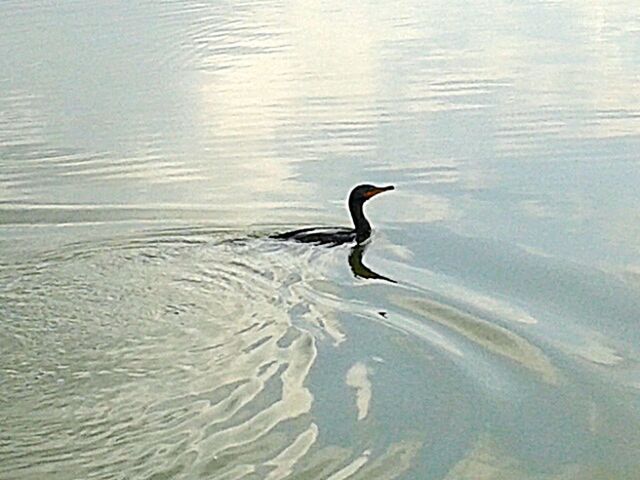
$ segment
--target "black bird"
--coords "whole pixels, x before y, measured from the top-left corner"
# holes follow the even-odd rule
[[[354,242],[361,244],[367,240],[371,234],[371,226],[364,214],[363,210],[363,206],[365,202],[377,194],[394,189],[394,186],[379,187],[367,184],[359,185],[351,190],[348,200],[348,206],[355,229],[340,227],[312,227],[286,232],[279,234],[273,235],[272,238],[283,240],[292,240],[300,242],[329,245],[334,246]]]

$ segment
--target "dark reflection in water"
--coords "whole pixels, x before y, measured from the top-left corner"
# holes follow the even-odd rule
[[[355,277],[367,279],[375,279],[382,280],[393,283],[397,283],[395,280],[379,274],[372,270],[363,263],[363,255],[367,248],[368,244],[358,244],[351,248],[348,259],[348,262],[352,272]]]

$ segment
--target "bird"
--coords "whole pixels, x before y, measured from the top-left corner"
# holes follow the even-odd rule
[[[282,240],[289,240],[306,243],[334,246],[350,243],[362,244],[368,240],[372,231],[371,226],[364,214],[363,207],[365,202],[379,194],[396,188],[392,185],[380,187],[369,184],[362,184],[353,188],[349,195],[347,203],[348,207],[355,228],[337,227],[310,227],[286,232],[273,235],[271,238]]]

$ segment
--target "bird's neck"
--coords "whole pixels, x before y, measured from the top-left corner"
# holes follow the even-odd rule
[[[368,239],[371,233],[371,226],[364,214],[362,203],[357,205],[350,205],[349,208],[355,228],[356,236],[356,242],[361,243]]]

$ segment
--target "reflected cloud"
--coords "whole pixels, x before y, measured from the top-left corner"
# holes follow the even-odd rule
[[[325,447],[313,451],[298,464],[295,473],[295,478],[305,479],[358,480],[394,480],[400,478],[411,468],[413,462],[418,455],[423,445],[422,441],[416,440],[406,440],[391,443],[386,451],[377,456],[372,455],[370,450],[363,450],[355,459],[349,460],[353,453],[350,449],[334,446]]]
[[[312,423],[307,430],[302,433],[295,439],[293,443],[286,448],[272,460],[266,463],[269,465],[274,465],[276,468],[267,476],[266,480],[273,480],[286,478],[292,473],[293,467],[299,460],[305,457],[317,439],[319,429],[315,423]]]
[[[368,415],[370,403],[372,395],[372,387],[371,382],[369,379],[369,372],[367,367],[364,363],[358,362],[349,369],[346,375],[346,384],[354,389],[356,394],[356,405],[358,413],[357,417],[358,421],[363,420]]]
[[[397,223],[430,223],[440,221],[455,221],[459,214],[454,207],[451,201],[444,196],[419,192],[406,192],[398,190],[388,201],[369,206],[368,208],[371,212],[372,217],[388,218]]]
[[[584,464],[568,463],[552,472],[546,467],[542,472],[538,469],[532,470],[522,461],[512,456],[505,448],[498,445],[495,439],[486,434],[478,439],[464,458],[459,461],[447,474],[444,480],[504,480],[508,479],[529,480],[567,480],[571,479],[592,480],[610,479],[623,480],[633,480],[637,479],[637,473],[633,473],[637,467],[608,466],[595,464],[590,464],[588,460]]]
[[[559,349],[563,350],[570,354],[578,356],[592,363],[611,367],[621,363],[624,359],[617,350],[606,344],[611,341],[603,335],[596,332],[585,331],[582,328],[581,331],[576,333],[571,340],[559,344]]]
[[[552,363],[541,350],[519,335],[503,327],[451,306],[430,299],[392,295],[389,299],[400,307],[419,315],[428,321],[436,322],[462,335],[468,339],[494,353],[510,359],[539,375],[541,379],[551,384],[557,384],[559,380],[559,375]]]
[[[466,457],[460,460],[448,473],[444,480],[478,480],[521,479],[523,480],[537,478],[527,473],[517,460],[497,450],[496,443],[486,436],[482,436],[468,453]]]

